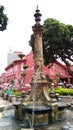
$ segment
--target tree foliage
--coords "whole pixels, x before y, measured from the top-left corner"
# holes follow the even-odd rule
[[[70,63],[73,62],[73,37],[72,39],[73,33],[73,27],[72,25],[68,25],[64,24],[59,21],[52,18],[49,18],[45,20],[44,23],[44,31],[42,39],[43,37],[43,50],[44,64],[47,65],[52,65],[53,63],[54,62],[59,58],[65,63],[68,69],[69,73],[73,76],[73,72],[70,68]],[[33,50],[34,48],[34,36],[32,33],[31,38],[29,42],[32,47]]]
[[[0,31],[4,31],[5,30],[7,26],[8,18],[6,14],[4,14],[4,6],[0,6]]]

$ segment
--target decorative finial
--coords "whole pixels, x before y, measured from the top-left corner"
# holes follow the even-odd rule
[[[38,9],[38,4],[37,6],[37,11]]]
[[[42,16],[40,12],[39,14],[40,10],[38,8],[38,4],[37,7],[35,15],[34,13],[35,20],[36,22],[40,22],[41,20],[40,16],[41,17]]]

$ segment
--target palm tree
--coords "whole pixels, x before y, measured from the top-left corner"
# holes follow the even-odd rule
[[[22,61],[23,57],[25,57],[25,54],[18,54],[18,56]]]
[[[23,65],[23,70],[20,75],[21,75],[20,86],[20,87],[24,86],[24,83],[26,75],[26,69],[29,67],[27,65]],[[22,60],[25,56],[25,54],[19,54],[18,56],[21,60],[22,62]]]
[[[21,78],[22,83],[21,81],[22,85],[20,86],[23,86],[26,76],[26,69],[29,67],[27,65],[23,65],[23,69],[24,69],[22,73],[21,74],[22,80]]]
[[[15,79],[14,72],[14,63],[12,63],[11,62],[10,67],[13,68],[13,80],[12,78],[11,83],[14,87],[15,80],[14,82]]]

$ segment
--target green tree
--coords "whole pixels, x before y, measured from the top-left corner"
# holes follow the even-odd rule
[[[43,52],[44,64],[47,65],[51,66],[53,63],[54,62],[59,58],[65,63],[68,69],[69,73],[73,76],[73,72],[70,68],[70,62],[73,62],[73,38],[72,40],[73,32],[73,26],[71,25],[66,25],[57,20],[56,20],[52,18],[49,18],[44,21],[44,26],[43,41]],[[32,33],[29,43],[31,47],[32,45],[32,49],[34,49],[34,35]]]
[[[1,6],[0,4],[0,31],[4,31],[5,30],[7,26],[8,18],[6,14],[4,14],[4,6]]]

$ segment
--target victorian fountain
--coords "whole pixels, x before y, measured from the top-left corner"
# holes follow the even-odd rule
[[[43,65],[43,51],[42,38],[42,34],[44,30],[44,27],[40,24],[41,18],[40,10],[39,10],[37,6],[37,9],[34,15],[35,19],[35,23],[36,22],[34,26],[32,26],[32,28],[34,35],[34,49],[33,53],[34,65],[34,69],[35,71],[33,76],[31,80],[31,91],[30,95],[26,98],[25,97],[25,93],[22,93],[22,101],[20,103],[16,103],[14,104],[15,108],[15,115],[18,119],[23,121],[24,122],[22,126],[24,129],[24,130],[28,128],[28,129],[32,129],[30,128],[34,129],[32,130],[40,128],[41,129],[45,127],[45,130],[46,130],[49,125],[54,122],[56,122],[62,120],[66,118],[65,110],[67,106],[67,104],[65,103],[57,102],[55,98],[54,97],[54,93],[52,90],[49,97],[48,92],[48,83],[46,77],[42,71]]]

